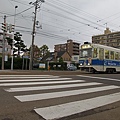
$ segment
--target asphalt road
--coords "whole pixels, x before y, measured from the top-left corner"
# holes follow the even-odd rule
[[[68,71],[0,71],[0,120],[42,120],[47,119],[60,118],[57,120],[120,120],[120,113],[119,115],[120,107],[120,74],[90,74],[78,71],[72,71],[74,72]]]

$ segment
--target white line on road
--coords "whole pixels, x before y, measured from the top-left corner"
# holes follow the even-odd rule
[[[77,76],[89,78],[93,78],[102,79],[115,81],[119,81],[120,83],[120,80],[118,79],[106,78],[100,77],[88,76],[81,75],[77,75]]]
[[[51,81],[56,80],[54,81],[61,80],[69,80],[73,78],[54,78],[53,76],[53,79],[25,79],[11,80],[1,80],[0,83],[7,82],[21,82],[34,81],[32,82],[37,81]]]
[[[31,78],[58,78],[60,76],[27,76],[29,77],[23,76],[15,76],[5,77],[1,77],[0,75],[0,79],[12,79],[10,78],[18,79],[16,78],[21,79],[26,78],[24,79],[28,78],[26,79]]]
[[[5,89],[5,91],[10,92],[15,92],[28,91],[41,90],[46,90],[53,89],[66,88],[76,87],[87,86],[97,85],[101,85],[103,83],[99,83],[94,82],[90,83],[81,83],[66,85],[56,85],[52,86],[54,85],[50,86],[44,86],[30,87],[23,87],[13,88]]]
[[[52,84],[65,83],[71,83],[84,82],[84,80],[70,80],[66,81],[56,81],[46,82],[48,81],[44,82],[33,82],[19,83],[4,83],[0,84],[0,86],[13,86],[26,85],[37,85],[48,84],[48,85]],[[52,79],[51,78],[51,80],[52,80]]]
[[[15,96],[15,98],[16,98],[20,101],[22,102],[31,101],[39,100],[50,99],[54,98],[63,97],[75,95],[85,94],[86,93],[90,93],[94,92],[103,91],[107,90],[120,88],[120,87],[112,85],[113,86],[109,86],[99,87],[91,88],[76,90],[67,91],[57,92],[50,93],[36,94],[29,95]]]
[[[47,120],[51,120],[60,118],[65,117],[79,113],[93,109],[99,107],[110,104],[115,102],[120,101],[120,93],[114,93],[116,94],[112,94],[98,97],[84,100],[72,102],[64,104],[53,106],[42,108],[33,109],[36,111],[37,115],[38,114]]]

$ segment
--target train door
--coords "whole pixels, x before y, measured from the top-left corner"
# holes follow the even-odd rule
[[[103,48],[99,48],[99,61],[100,59],[99,63],[100,61],[101,71],[104,71],[104,49]]]

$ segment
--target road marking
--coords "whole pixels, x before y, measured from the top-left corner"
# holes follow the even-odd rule
[[[11,77],[13,76],[7,77],[1,77],[0,75],[0,79],[9,79],[13,78],[18,79],[16,78],[21,79],[26,78],[24,79],[29,78],[58,78],[60,76],[30,76],[26,77],[24,76],[15,76]]]
[[[113,86],[109,86],[99,87],[91,88],[76,90],[67,91],[57,92],[49,93],[37,94],[27,95],[17,96],[13,96],[16,98],[20,101],[22,102],[31,101],[39,100],[50,99],[54,98],[63,97],[75,95],[85,94],[86,93],[90,93],[102,91],[114,89],[120,88],[120,87],[112,85]]]
[[[52,79],[24,79],[20,80],[22,79],[14,80],[1,80],[0,83],[5,82],[21,82],[34,81],[32,82],[37,81],[54,81],[55,79],[55,81],[59,80],[63,81],[61,80],[69,80],[73,78],[54,78]]]
[[[120,80],[119,79],[115,79],[107,78],[100,77],[88,76],[81,75],[77,75],[77,76],[89,78],[93,78],[102,79],[115,81],[119,81],[120,83]]]
[[[82,82],[86,82],[83,80],[74,80],[70,81],[72,80],[69,80],[65,81],[56,81],[46,82],[48,81],[44,82],[33,82],[19,83],[4,83],[0,84],[0,86],[13,86],[26,85],[36,85],[49,84],[47,85],[51,84],[64,83],[73,83]],[[51,80],[52,80],[52,79],[51,78]]]
[[[40,108],[34,109],[37,114],[38,114],[47,120],[51,120],[58,119],[64,117],[65,117],[79,113],[89,110],[99,107],[110,104],[115,102],[120,101],[120,93],[114,93],[116,94],[112,94],[98,97],[84,100],[72,102],[64,104],[58,105],[42,108]]]
[[[52,75],[0,75],[0,77],[6,77],[9,76],[7,77],[12,76],[54,76]]]
[[[24,87],[14,88],[4,89],[5,91],[10,92],[15,92],[28,91],[41,90],[46,90],[53,89],[66,88],[77,87],[86,86],[99,85],[103,84],[104,83],[99,83],[94,82],[90,83],[81,83],[66,85],[56,85],[52,86],[54,85],[50,86],[44,86],[30,87]]]

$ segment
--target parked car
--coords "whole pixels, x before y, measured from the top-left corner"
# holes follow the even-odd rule
[[[39,63],[34,63],[33,66],[33,68],[39,68]]]
[[[73,71],[77,70],[77,67],[73,65],[72,66],[68,66],[67,69],[71,71]]]

